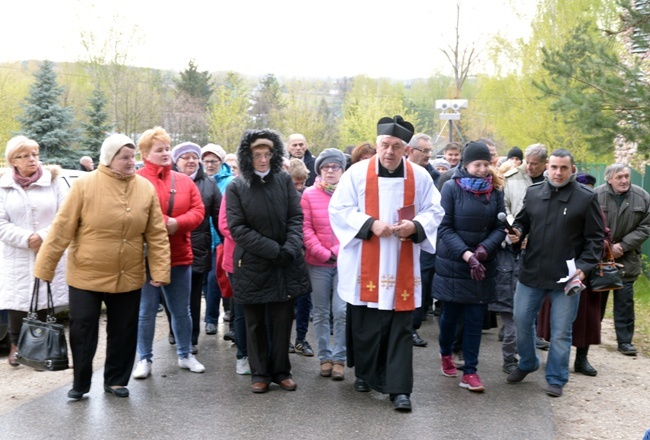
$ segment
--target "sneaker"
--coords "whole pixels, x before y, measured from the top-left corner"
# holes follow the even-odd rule
[[[251,375],[251,371],[248,359],[246,356],[245,356],[240,359],[237,359],[236,364],[236,373],[240,375]]]
[[[549,384],[545,391],[547,395],[551,396],[552,397],[561,397],[563,392],[563,390],[561,386],[557,385]]]
[[[482,392],[486,389],[477,374],[464,374],[461,382],[459,386],[467,389],[474,392]]]
[[[528,371],[523,370],[518,367],[517,367],[508,375],[507,380],[506,378],[507,383],[511,383],[511,384],[520,382],[529,374],[535,371],[540,367],[538,365],[534,370]]]
[[[440,355],[441,363],[441,370],[443,375],[449,377],[457,377],[458,371],[456,366],[453,360],[453,355]]]
[[[516,359],[513,361],[507,361],[509,362],[504,361],[502,368],[503,372],[507,374],[511,373],[516,369],[518,365],[518,361]]]
[[[217,328],[216,324],[212,323],[206,323],[205,327],[205,331],[206,335],[215,335],[217,332]]]
[[[296,352],[295,347],[292,343],[289,343],[289,351],[287,352],[291,353],[295,353]]]
[[[414,332],[412,336],[413,338],[413,346],[418,347],[426,347],[428,344],[428,342],[420,337],[417,332]]]
[[[465,365],[464,358],[462,351],[458,351],[453,353],[454,360],[455,364],[457,367],[461,367]]]
[[[227,312],[224,312],[223,319],[224,322],[230,322],[231,320],[231,313],[229,311],[225,311]]]
[[[151,375],[151,368],[152,363],[145,359],[138,361],[136,368],[131,376],[135,379],[145,379]]]
[[[550,343],[543,338],[541,337],[536,337],[536,339],[535,344],[537,349],[543,350],[545,351],[549,349],[550,345]]]
[[[296,340],[295,346],[295,350],[297,354],[298,353],[308,357],[314,356],[314,353],[312,348],[308,342],[309,341],[303,340]]]
[[[194,355],[198,354],[198,350],[199,351],[197,346],[195,345],[191,345],[191,353]]]
[[[223,338],[226,342],[227,341],[235,342],[235,334],[233,330],[229,330],[228,332],[224,334]]]
[[[187,358],[178,358],[178,364],[180,368],[187,369],[195,373],[202,373],[205,371],[205,367],[190,353]]]

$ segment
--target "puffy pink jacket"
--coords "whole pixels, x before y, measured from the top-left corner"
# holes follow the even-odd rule
[[[226,213],[226,195],[224,192],[221,205],[219,212],[219,223],[218,227],[224,238],[223,243],[223,256],[222,267],[224,271],[231,274],[234,272],[233,263],[233,255],[235,247],[235,243],[228,227]]]
[[[304,190],[301,200],[301,206],[303,210],[304,218],[303,228],[304,242],[306,249],[306,254],[305,258],[307,263],[316,266],[335,267],[337,263],[327,263],[333,253],[338,258],[339,245],[339,241],[332,230],[329,218],[328,207],[332,196],[316,186],[311,186]]]

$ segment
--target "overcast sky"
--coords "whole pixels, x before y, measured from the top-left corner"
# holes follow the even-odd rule
[[[148,0],[33,0],[29,1],[12,0],[2,6],[3,22],[0,26],[0,62],[34,59],[48,59],[54,61],[74,61],[87,58],[87,53],[82,44],[82,34],[95,36],[96,40],[94,52],[98,52],[111,29],[121,31],[125,42],[122,46],[129,56],[127,63],[144,67],[183,70],[193,58],[201,70],[218,71],[231,70],[250,75],[273,73],[279,76],[304,77],[335,77],[365,74],[374,77],[410,78],[427,77],[437,72],[452,74],[451,69],[440,49],[454,42],[456,1],[433,0],[371,1],[347,0],[310,1],[278,0],[273,1],[217,0],[152,1]],[[482,48],[492,34],[499,32],[510,38],[526,37],[530,29],[530,20],[535,11],[536,0],[461,0],[461,43]]]

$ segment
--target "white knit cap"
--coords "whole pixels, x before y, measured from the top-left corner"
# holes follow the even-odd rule
[[[114,134],[106,138],[101,147],[100,154],[100,163],[108,167],[112,161],[114,157],[123,146],[130,145],[135,149],[135,144],[133,140],[127,136],[123,134]]]

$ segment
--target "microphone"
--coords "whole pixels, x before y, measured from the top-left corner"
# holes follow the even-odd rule
[[[511,235],[516,235],[515,231],[514,230],[508,221],[506,213],[502,212],[500,212],[497,217],[499,221],[503,222],[504,223],[506,228]]]

